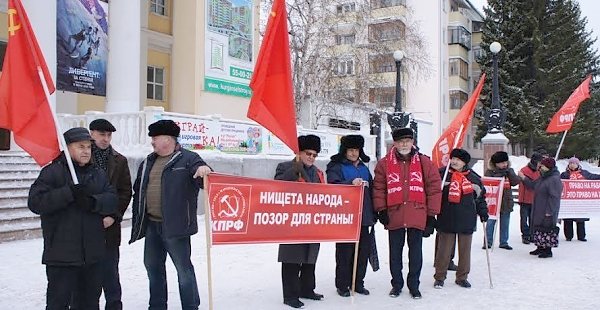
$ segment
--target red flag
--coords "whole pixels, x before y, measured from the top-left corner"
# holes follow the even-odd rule
[[[439,167],[443,167],[447,165],[449,161],[449,155],[452,149],[461,147],[467,130],[474,113],[474,110],[484,83],[486,74],[484,73],[481,77],[477,86],[471,96],[461,109],[460,111],[435,144],[432,153],[432,161]]]
[[[0,127],[11,130],[14,134],[15,142],[33,157],[41,167],[54,159],[59,153],[58,139],[50,107],[38,72],[38,68],[42,69],[50,93],[54,92],[55,88],[53,82],[23,6],[19,0],[8,0],[8,40],[2,74],[0,78]]]
[[[547,133],[557,133],[566,131],[571,129],[574,119],[579,107],[580,103],[586,99],[590,98],[590,84],[592,76],[590,75],[579,85],[569,97],[558,112],[553,116],[546,130]]]
[[[297,133],[290,56],[286,8],[284,0],[275,0],[268,21],[264,38],[260,50],[250,85],[253,93],[247,114],[248,118],[255,120],[274,134],[296,153],[298,153]]]

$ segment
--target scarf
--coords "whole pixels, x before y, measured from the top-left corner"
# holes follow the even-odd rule
[[[396,155],[397,149],[393,146],[386,156],[387,180],[387,205],[390,206],[397,205],[405,202],[403,193],[405,189],[403,187],[403,181],[401,178],[400,164]],[[426,200],[423,179],[423,175],[419,153],[415,152],[411,159],[409,167],[409,186],[408,201],[425,204]]]
[[[107,170],[108,157],[112,152],[112,147],[110,146],[106,149],[101,149],[93,145],[92,148],[92,152],[94,159],[94,163],[99,167],[106,172]]]
[[[473,185],[466,177],[469,171],[462,172],[454,171],[451,177],[448,196],[448,201],[452,203],[459,203],[463,195],[469,194],[473,192]]]
[[[575,171],[569,171],[569,179],[574,180],[584,180],[585,178],[581,173],[580,169]]]

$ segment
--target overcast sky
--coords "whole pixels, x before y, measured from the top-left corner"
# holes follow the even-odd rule
[[[587,25],[588,30],[593,30],[592,36],[597,38],[600,34],[600,1],[596,0],[579,0],[579,2],[583,16],[587,17],[588,22]],[[483,13],[483,6],[488,2],[485,0],[470,0],[471,3],[480,10],[481,13]],[[598,41],[595,43],[596,49],[600,50],[600,42]]]

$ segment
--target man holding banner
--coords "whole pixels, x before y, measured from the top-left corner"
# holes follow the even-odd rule
[[[444,184],[441,211],[437,218],[436,227],[438,231],[439,240],[437,244],[435,263],[434,287],[438,289],[442,288],[447,275],[448,265],[454,252],[456,240],[458,237],[458,251],[459,257],[455,283],[463,288],[470,288],[471,284],[467,280],[470,269],[472,235],[476,228],[476,219],[478,215],[483,223],[488,220],[488,211],[485,199],[485,190],[480,177],[467,166],[471,159],[470,153],[462,149],[453,149],[450,154],[450,162],[449,179]],[[445,172],[445,166],[439,170],[442,177]]]
[[[331,161],[327,166],[327,183],[332,184],[341,184],[364,185],[363,190],[364,194],[363,198],[361,227],[356,272],[354,291],[365,296],[371,293],[363,286],[372,245],[375,241],[374,230],[375,219],[371,191],[373,180],[371,173],[365,163],[370,162],[370,157],[363,152],[364,138],[359,135],[348,135],[341,138],[339,153],[332,156]],[[336,243],[336,269],[335,284],[339,295],[343,297],[349,297],[352,286],[352,279],[356,243]]]
[[[408,243],[409,253],[409,272],[407,278],[407,283],[411,296],[419,300],[422,296],[419,290],[420,276],[422,265],[422,243],[423,233],[426,228],[427,218],[433,217],[439,213],[441,204],[441,179],[437,168],[428,157],[420,153],[414,145],[414,132],[409,128],[401,128],[393,131],[392,136],[394,141],[393,146],[384,158],[376,163],[373,196],[375,210],[380,212],[380,219],[389,233],[390,269],[392,277],[392,288],[389,293],[389,297],[398,297],[404,285],[402,273],[403,266],[402,255],[405,239]]]
[[[302,308],[305,304],[298,299],[303,298],[315,300],[320,300],[325,296],[314,292],[316,286],[315,273],[315,268],[320,246],[317,242],[308,244],[283,244],[279,245],[278,261],[282,263],[282,284],[284,303],[293,308]],[[314,135],[298,136],[298,141],[299,151],[298,156],[300,160],[294,160],[285,162],[278,164],[274,178],[278,180],[317,183],[326,183],[324,173],[314,165],[316,158],[321,150],[321,142],[319,137]]]

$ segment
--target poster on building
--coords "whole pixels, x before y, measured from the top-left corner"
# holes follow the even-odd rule
[[[239,154],[254,155],[262,152],[263,142],[263,128],[258,125],[254,125],[230,122],[228,123],[223,122],[221,125],[219,140],[217,147],[220,151],[226,153]]]
[[[307,135],[311,134],[319,136],[321,140],[321,152],[319,153],[319,157],[329,158],[329,157],[338,153],[340,143],[339,142],[342,136],[342,135],[318,132],[299,130],[298,135]],[[265,154],[272,155],[290,155],[294,153],[278,138],[273,134],[265,130]]]
[[[56,85],[58,90],[102,96],[106,96],[106,74],[108,54],[108,0],[57,0],[57,72]]]
[[[206,8],[205,59],[205,75],[204,90],[229,95],[251,97],[251,91],[249,84],[254,66],[253,57],[253,21],[254,13],[252,0],[236,0],[224,1],[206,0]]]
[[[163,119],[169,119],[174,121],[180,128],[180,134],[178,141],[183,148],[190,150],[213,150],[217,149],[220,142],[219,140],[221,125],[219,121],[187,117],[182,117],[168,116]]]

